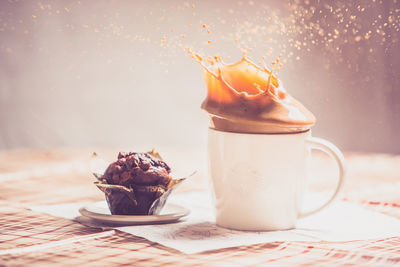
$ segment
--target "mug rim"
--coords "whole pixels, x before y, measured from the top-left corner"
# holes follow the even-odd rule
[[[236,134],[239,135],[253,135],[257,136],[264,135],[291,135],[304,134],[312,131],[310,130],[312,129],[303,130],[305,131],[291,132],[287,132],[269,133],[260,133],[244,132],[240,132],[228,131],[220,130],[210,127],[208,127],[209,130],[222,133]]]

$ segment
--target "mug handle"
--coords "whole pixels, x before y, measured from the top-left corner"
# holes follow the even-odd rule
[[[298,218],[302,218],[316,213],[327,207],[329,205],[336,199],[343,188],[345,180],[345,168],[344,157],[341,151],[333,144],[325,139],[313,137],[309,137],[306,141],[307,145],[312,149],[315,149],[323,151],[336,161],[339,168],[339,180],[335,191],[331,197],[323,204],[321,206],[310,211],[300,213]]]

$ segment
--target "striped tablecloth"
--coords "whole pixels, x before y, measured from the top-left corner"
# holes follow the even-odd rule
[[[0,266],[44,266],[48,265],[63,266],[80,265],[97,266],[159,266],[164,264],[182,266],[235,266],[239,265],[254,266],[270,264],[274,266],[296,265],[305,266],[311,265],[326,266],[332,265],[381,266],[400,266],[400,237],[339,243],[325,242],[277,242],[232,248],[187,255],[144,239],[114,230],[103,230],[85,226],[73,221],[30,211],[27,206],[102,200],[103,196],[92,184],[93,180],[88,170],[89,162],[88,151],[59,150],[50,152],[24,151],[0,152]],[[395,217],[400,218],[400,156],[369,154],[346,154],[348,165],[348,182],[343,199]],[[206,185],[199,176],[180,190],[190,191]],[[328,161],[321,158],[316,166],[322,170],[328,168]]]

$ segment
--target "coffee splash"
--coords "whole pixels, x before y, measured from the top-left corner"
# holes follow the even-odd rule
[[[188,48],[188,50],[192,57],[204,67],[204,77],[208,91],[208,94],[201,107],[208,113],[210,118],[211,128],[224,131],[248,133],[276,133],[299,132],[307,130],[316,122],[314,115],[299,102],[287,93],[283,87],[280,80],[274,74],[274,67],[279,64],[279,60],[273,63],[271,70],[268,70],[265,66],[261,67],[250,61],[248,57],[244,54],[241,60],[236,63],[230,64],[225,64],[220,57],[209,58],[205,59]]]

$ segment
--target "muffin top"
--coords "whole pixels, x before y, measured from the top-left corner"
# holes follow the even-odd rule
[[[118,160],[110,164],[107,169],[104,176],[108,184],[121,185],[131,187],[134,185],[151,186],[156,186],[160,185],[166,187],[171,180],[172,179],[170,175],[171,169],[165,162],[152,156],[149,153],[123,152],[118,153]]]

